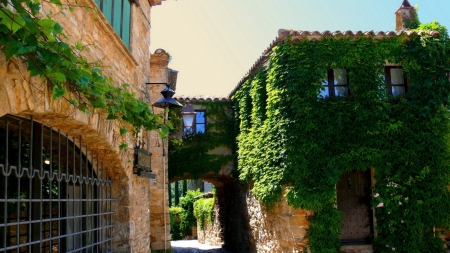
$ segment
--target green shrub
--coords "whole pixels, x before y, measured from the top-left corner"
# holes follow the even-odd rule
[[[204,225],[206,220],[209,224],[211,224],[213,220],[214,214],[213,210],[214,210],[215,197],[212,198],[202,198],[198,200],[194,203],[194,214],[197,219],[198,224],[200,229],[204,231]]]
[[[180,227],[180,221],[181,223],[180,215],[183,211],[183,209],[181,207],[173,206],[169,208],[170,218],[170,223],[171,239],[174,240],[181,240],[183,237]]]
[[[195,192],[191,190],[187,191],[186,196],[182,197],[180,201],[180,207],[183,211],[180,214],[181,221],[180,222],[180,229],[182,237],[186,237],[185,236],[190,234],[191,232],[191,228],[196,226],[197,225],[197,221],[194,215],[194,207],[195,197],[200,195],[202,194],[198,188]]]

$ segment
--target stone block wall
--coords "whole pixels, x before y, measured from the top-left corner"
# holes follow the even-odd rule
[[[150,232],[150,219],[151,209],[156,216],[164,216],[163,208],[166,200],[155,190],[156,195],[151,195],[150,182],[149,178],[142,178],[132,173],[133,145],[135,138],[131,135],[121,136],[118,130],[125,125],[118,121],[106,120],[106,115],[98,110],[89,115],[79,111],[63,99],[52,101],[50,87],[38,77],[30,78],[26,68],[27,62],[22,59],[12,59],[6,63],[4,55],[0,52],[0,115],[11,114],[26,117],[33,115],[36,120],[72,136],[82,136],[84,144],[89,145],[89,153],[99,157],[104,164],[113,182],[112,194],[114,199],[112,207],[115,212],[113,216],[114,232],[113,246],[116,252],[149,252],[151,243],[150,233],[158,234],[163,226],[157,222],[152,224],[157,227]],[[101,62],[103,73],[112,78],[117,86],[127,83],[138,99],[151,103],[160,95],[161,87],[150,89],[145,83],[151,82],[150,73],[150,15],[151,7],[149,1],[140,1],[140,6],[131,5],[131,41],[129,50],[124,44],[98,8],[93,0],[79,0],[73,12],[66,10],[64,15],[60,9],[46,1],[42,1],[42,15],[48,14],[61,24],[67,37],[66,41],[70,44],[80,42],[90,50],[81,52],[90,62]],[[164,173],[157,176],[162,181],[167,163],[163,156],[163,143],[157,132],[142,132],[147,148],[152,154],[152,169]],[[123,142],[127,142],[130,147],[125,150],[119,150],[118,146]],[[155,113],[163,113],[163,110],[155,110]],[[159,187],[164,191],[165,187],[162,183]],[[63,0],[63,5],[69,3]]]
[[[310,224],[310,218],[313,214],[312,212],[299,209],[295,209],[289,206],[284,198],[280,202],[276,204],[273,210],[268,209],[259,201],[255,198],[251,191],[246,192],[247,211],[249,219],[249,225],[250,235],[254,243],[256,252],[260,253],[265,252],[269,253],[278,252],[303,252],[306,248],[307,241],[305,237]]]
[[[214,218],[212,223],[208,223],[206,220],[204,223],[204,230],[201,230],[199,224],[197,227],[197,237],[199,242],[203,244],[214,246],[222,246],[223,242],[222,237],[222,231],[219,218],[220,213],[219,212],[219,206],[217,202],[217,200],[214,205]]]

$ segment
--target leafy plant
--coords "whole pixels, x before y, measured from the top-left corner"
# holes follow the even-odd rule
[[[361,36],[328,36],[316,41],[306,39],[294,40],[287,39],[273,48],[266,64],[247,78],[233,97],[239,122],[238,149],[238,167],[240,179],[245,182],[254,182],[253,194],[270,207],[282,197],[282,188],[286,187],[286,198],[290,206],[315,211],[307,234],[312,252],[323,252],[336,253],[340,251],[339,239],[341,214],[336,208],[336,185],[342,175],[352,170],[362,170],[375,169],[375,179],[373,205],[377,222],[374,248],[375,252],[443,252],[443,242],[433,231],[433,227],[450,228],[450,188],[450,125],[449,104],[450,84],[447,74],[450,69],[450,45],[446,31],[435,23],[430,25],[421,25],[419,29],[437,29],[442,32],[440,37],[430,37],[427,33],[380,38]],[[350,95],[343,97],[319,98],[323,80],[328,69],[348,69]],[[402,96],[394,97],[386,94],[386,84],[383,77],[385,62],[401,65],[408,81],[408,92]]]
[[[61,25],[52,19],[51,15],[43,16],[40,11],[41,7],[40,1],[30,0],[0,0],[0,48],[6,57],[6,61],[10,61],[14,57],[27,60],[27,68],[31,76],[39,76],[51,87],[53,100],[64,99],[85,113],[90,113],[97,109],[106,112],[108,120],[119,119],[131,125],[137,130],[143,128],[147,130],[158,129],[163,117],[153,114],[146,103],[137,99],[128,84],[117,85],[112,78],[104,75],[101,69],[101,62],[92,63],[81,55],[90,48],[81,42],[71,45],[64,42],[67,38]],[[62,9],[67,8],[58,0],[50,0],[51,3]],[[168,128],[164,126],[160,132],[166,133]],[[122,128],[121,134],[126,133],[126,128]],[[73,11],[71,5],[68,11]],[[121,149],[127,147],[122,145]]]
[[[196,217],[198,226],[202,230],[204,230],[205,221],[209,224],[213,223],[214,213],[215,195],[213,198],[202,198],[194,202],[194,216]]]
[[[233,159],[236,155],[216,154],[211,154],[210,151],[218,147],[227,147],[233,150],[235,145],[234,141],[235,137],[234,120],[231,108],[232,102],[211,102],[200,102],[198,104],[205,108],[208,119],[206,129],[206,133],[199,133],[185,134],[181,139],[177,138],[170,139],[169,146],[169,179],[188,177],[196,179],[209,172],[214,172],[218,174],[221,168]],[[169,116],[174,123],[174,131],[181,132],[181,114],[174,113]]]
[[[180,205],[180,206],[183,210],[184,211],[180,213],[181,222],[180,220],[180,227],[181,233],[183,237],[189,234],[192,228],[192,227],[196,227],[197,223],[197,221],[194,215],[194,207],[195,197],[200,195],[202,194],[198,188],[196,191],[188,190],[185,196],[181,198]]]
[[[183,235],[180,228],[180,224],[181,220],[180,216],[184,209],[180,207],[176,206],[173,206],[169,208],[170,218],[170,226],[171,240],[181,240],[186,235]]]

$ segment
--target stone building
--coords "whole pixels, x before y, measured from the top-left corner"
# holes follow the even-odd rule
[[[99,252],[148,252],[152,250],[170,249],[170,238],[166,191],[167,179],[167,144],[156,131],[142,131],[133,135],[131,127],[126,125],[129,133],[121,135],[119,129],[125,125],[117,120],[106,120],[107,115],[101,111],[93,111],[90,115],[82,112],[70,104],[66,98],[53,101],[49,84],[37,77],[30,78],[24,58],[13,58],[6,62],[4,53],[0,53],[0,138],[8,144],[1,147],[0,164],[2,172],[0,179],[6,190],[0,190],[0,207],[2,211],[0,225],[0,251],[29,252],[68,252],[94,251]],[[145,83],[176,83],[176,72],[167,69],[169,55],[162,50],[157,50],[152,56],[149,50],[151,9],[163,0],[133,1],[80,0],[71,12],[61,12],[59,8],[47,1],[42,1],[42,15],[49,15],[63,27],[69,44],[79,42],[91,50],[81,52],[90,62],[100,61],[104,75],[111,77],[117,86],[127,83],[138,99],[150,105],[162,97],[160,93],[165,85]],[[151,167],[156,176],[155,182],[133,173],[133,148],[139,140],[143,149],[151,152]],[[162,114],[164,110],[154,107],[154,114]],[[120,143],[128,143],[128,148],[119,150]],[[63,6],[72,2],[63,1]]]
[[[290,62],[278,67],[281,74],[275,75],[276,70],[270,68],[271,62],[292,57],[285,51],[275,51],[278,46],[284,43],[288,44],[327,41],[327,38],[350,41],[359,37],[373,38],[378,41],[387,38],[403,38],[407,39],[419,33],[408,29],[408,25],[416,18],[415,9],[405,0],[396,12],[396,26],[397,32],[339,32],[299,31],[280,29],[277,37],[247,73],[230,95],[236,101],[240,108],[254,108],[255,104],[262,103],[265,107],[251,111],[251,116],[247,115],[249,122],[243,123],[241,118],[241,132],[255,131],[255,128],[264,128],[260,125],[254,126],[260,120],[270,114],[274,115],[279,114],[278,120],[288,119],[283,123],[303,121],[303,118],[294,118],[294,111],[300,109],[292,107],[289,113],[281,108],[287,104],[279,101],[285,100],[287,95],[296,94],[295,85],[275,86],[276,81],[265,79],[258,79],[257,85],[266,82],[263,86],[255,89],[267,89],[267,93],[258,97],[255,93],[253,79],[266,68],[270,69],[271,78],[284,78],[293,82],[289,77],[290,73],[282,68],[295,69]],[[307,235],[315,212],[299,209],[295,209],[287,204],[285,186],[280,190],[282,198],[271,208],[267,209],[254,195],[251,190],[254,186],[252,181],[244,195],[246,205],[244,209],[248,215],[250,236],[244,240],[254,246],[253,252],[300,252],[309,251]],[[377,221],[371,199],[377,197],[371,190],[375,184],[374,168],[370,167],[364,172],[355,170],[342,175],[336,186],[336,208],[343,213],[342,221],[342,229],[339,237],[342,252],[365,253],[373,252],[372,241],[377,235],[376,227]],[[322,82],[323,87],[314,98],[318,100],[329,97],[336,97],[349,95],[349,86],[348,71],[352,71],[358,68],[353,65],[353,69],[328,69],[325,78]],[[411,90],[401,64],[392,64],[386,59],[384,78],[387,88],[386,92],[394,97],[403,95]],[[291,138],[295,135],[291,128],[280,128],[283,133],[278,132],[278,138]],[[312,98],[310,107],[306,107],[299,110],[326,110],[327,106],[319,107]],[[238,146],[244,149],[243,159],[252,158],[247,153],[252,151],[246,147],[247,143],[240,142]],[[273,160],[278,159],[274,166],[280,166],[285,161],[274,154]],[[429,37],[440,37],[439,32],[429,32]],[[299,58],[308,57],[298,49]],[[295,68],[306,76],[305,70],[301,70],[304,66]],[[397,249],[386,244],[391,252]],[[346,52],[334,52],[344,57]],[[289,145],[303,145],[291,141]],[[353,91],[353,96],[358,96],[359,91]],[[311,188],[317,191],[320,187],[315,188],[311,182]],[[325,124],[336,124],[333,120]],[[266,98],[264,102],[260,102],[261,97]],[[272,173],[293,173],[280,171]],[[307,81],[298,82],[307,85]],[[266,184],[273,183],[267,179]],[[442,240],[447,236],[441,234]],[[265,125],[264,131],[269,131]],[[289,156],[284,153],[281,157]],[[235,95],[241,91],[239,97]],[[360,64],[365,64],[363,59]],[[242,124],[247,124],[245,129]],[[335,66],[331,63],[327,66]],[[272,151],[267,148],[266,152]],[[321,57],[319,52],[317,58]],[[256,149],[261,147],[252,147]],[[379,207],[383,206],[382,202]]]

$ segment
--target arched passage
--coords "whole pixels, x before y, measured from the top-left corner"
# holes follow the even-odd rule
[[[248,217],[245,215],[246,211],[245,191],[237,179],[229,175],[216,175],[213,173],[208,173],[199,178],[201,180],[212,184],[215,188],[215,201],[213,223],[208,227],[206,232],[204,233],[198,230],[198,239],[205,243],[216,246],[223,244],[223,248],[230,250],[232,252],[251,252],[248,247],[251,247],[247,226],[248,226]],[[178,180],[185,180],[192,179],[187,177],[182,179],[172,179],[170,183],[176,182]],[[206,234],[206,238],[201,238],[202,234]]]

